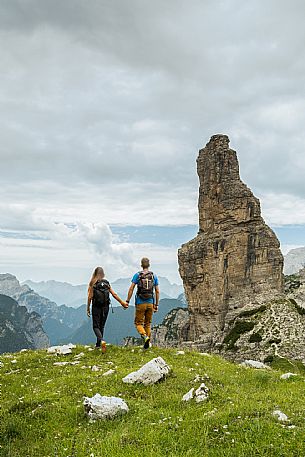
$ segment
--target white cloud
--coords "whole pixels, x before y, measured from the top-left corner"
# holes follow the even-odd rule
[[[299,198],[299,197],[283,193],[276,194],[270,193],[261,196],[262,212],[266,220],[269,225],[301,224],[305,224],[305,199]]]
[[[124,264],[132,258],[132,247],[116,242],[103,224],[196,224],[198,183],[196,168],[197,151],[209,140],[210,135],[221,132],[230,135],[232,148],[237,149],[242,178],[260,198],[267,222],[277,224],[304,223],[305,175],[304,147],[305,97],[304,83],[305,59],[303,48],[305,33],[303,22],[305,8],[303,0],[288,2],[277,0],[248,2],[232,0],[218,2],[194,0],[145,1],[67,0],[26,1],[13,0],[0,3],[0,34],[5,45],[0,48],[0,114],[1,136],[0,163],[0,228],[7,230],[27,230],[49,238],[52,246],[68,250],[70,260],[76,263],[77,258],[71,254],[77,243],[93,262],[94,254]],[[63,224],[79,222],[73,232]]]

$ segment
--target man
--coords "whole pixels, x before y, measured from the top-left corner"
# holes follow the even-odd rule
[[[157,277],[153,272],[149,271],[150,263],[149,258],[142,258],[141,263],[142,270],[133,276],[131,285],[128,292],[126,302],[129,303],[134,291],[135,286],[137,286],[137,290],[135,298],[135,318],[134,322],[137,330],[141,336],[144,342],[144,348],[147,349],[150,345],[151,327],[152,317],[153,313],[158,311],[158,306],[160,293],[159,288],[159,282]]]

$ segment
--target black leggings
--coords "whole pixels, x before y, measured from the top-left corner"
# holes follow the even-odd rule
[[[97,338],[97,342],[96,345],[98,348],[101,344],[101,341],[103,338],[105,324],[108,316],[109,310],[109,306],[105,307],[97,307],[93,306],[92,309],[92,314],[93,330]]]

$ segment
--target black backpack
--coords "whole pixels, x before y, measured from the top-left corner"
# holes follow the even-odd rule
[[[109,297],[110,284],[107,280],[103,279],[104,280],[97,281],[93,286],[93,298],[92,303],[94,306],[103,307],[108,307],[110,303],[110,295]]]
[[[154,276],[153,272],[150,271],[146,272],[143,271],[139,272],[139,278],[137,288],[137,296],[144,300],[153,298],[154,296]]]

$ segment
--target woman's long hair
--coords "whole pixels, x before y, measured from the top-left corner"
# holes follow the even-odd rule
[[[102,267],[96,267],[94,271],[90,280],[88,288],[92,288],[95,283],[100,280],[104,279],[105,276],[104,271]]]

